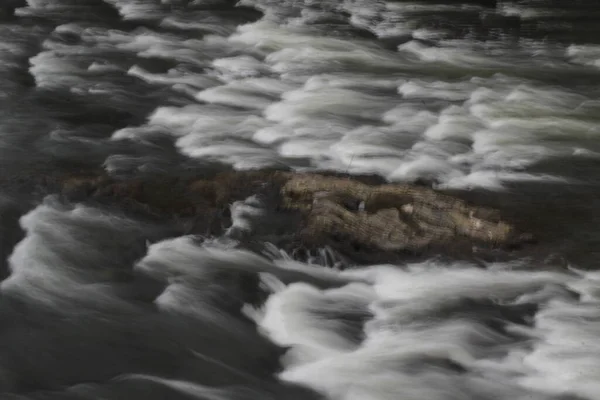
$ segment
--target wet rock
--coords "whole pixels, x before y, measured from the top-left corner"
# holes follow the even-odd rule
[[[313,174],[297,174],[291,176],[282,189],[284,207],[301,209],[305,214],[305,225],[301,233],[305,241],[328,242],[339,242],[373,250],[398,252],[403,251],[418,253],[430,248],[457,248],[466,249],[475,245],[493,248],[507,246],[524,241],[529,237],[519,233],[512,225],[501,219],[498,211],[470,205],[460,199],[442,194],[431,189],[419,186],[390,184],[368,185],[349,178],[330,177]],[[352,208],[348,204],[359,205]]]
[[[426,187],[406,184],[386,184],[373,177],[354,177],[337,174],[318,174],[271,170],[227,171],[203,177],[168,177],[117,179],[103,174],[91,173],[63,177],[58,186],[61,193],[68,201],[90,201],[109,205],[159,218],[178,219],[185,221],[187,233],[199,233],[205,235],[221,235],[231,224],[231,203],[253,196],[260,198],[268,211],[289,222],[288,234],[279,231],[269,237],[285,238],[289,246],[312,248],[327,245],[345,255],[360,259],[359,254],[369,254],[368,260],[389,260],[383,255],[418,254],[431,251],[471,255],[484,249],[504,248],[527,241],[531,238],[519,232],[495,210],[471,205],[456,197],[446,195]],[[261,231],[268,231],[270,226],[267,218]],[[279,224],[273,224],[273,230],[282,228]]]

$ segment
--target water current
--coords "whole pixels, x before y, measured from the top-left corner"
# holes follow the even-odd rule
[[[0,398],[15,400],[170,399],[497,400],[600,400],[600,115],[600,2],[589,0],[413,0],[7,0],[0,5],[0,251],[3,280],[0,285]],[[155,176],[200,170],[226,164],[238,170],[284,166],[301,171],[332,170],[379,175],[392,183],[425,179],[439,189],[473,198],[544,232],[541,242],[547,257],[488,263],[485,269],[465,262],[424,261],[392,265],[331,265],[327,250],[303,263],[267,242],[261,255],[239,247],[231,229],[219,237],[193,237],[168,226],[88,204],[71,204],[52,195],[37,203],[34,189],[21,183],[54,171],[99,166],[115,176]],[[234,225],[251,231],[261,224],[261,203],[249,198],[253,212],[232,212]]]

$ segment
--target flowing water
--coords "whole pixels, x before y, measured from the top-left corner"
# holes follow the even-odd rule
[[[64,0],[8,0],[0,6],[0,228],[3,279],[0,288],[0,397],[8,399],[170,399],[499,400],[600,399],[600,273],[596,271],[600,254],[600,2],[592,0],[413,0]],[[234,230],[264,230],[264,206],[255,198],[232,205],[233,227],[220,237],[187,236],[175,228],[86,204],[70,204],[51,196],[36,204],[33,190],[13,190],[34,177],[78,166],[102,166],[113,175],[162,175],[212,168],[220,163],[240,169],[285,165],[300,170],[332,170],[379,174],[393,183],[426,179],[436,187],[493,205],[542,233],[546,261],[523,258],[482,268],[459,262],[448,264],[435,259],[420,263],[345,267],[326,249],[303,264],[267,242],[261,255],[240,249]]]

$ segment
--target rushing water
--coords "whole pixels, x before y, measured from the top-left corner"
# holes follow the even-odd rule
[[[328,399],[341,400],[600,399],[600,273],[595,272],[600,253],[600,3],[593,0],[449,1],[313,0],[71,0],[13,0],[0,5],[0,250],[4,269],[0,292],[0,391],[5,399]],[[376,173],[393,182],[426,179],[442,190],[457,191],[494,206],[541,232],[545,262],[522,259],[481,268],[462,263],[446,264],[433,260],[419,264],[359,266],[343,270],[327,250],[304,265],[268,243],[263,254],[254,254],[236,247],[235,230],[261,228],[262,205],[256,198],[232,205],[233,227],[221,237],[203,238],[184,236],[177,229],[83,204],[67,204],[52,196],[35,205],[33,190],[14,190],[33,177],[76,166],[100,166],[115,175],[172,174],[214,166],[215,161],[241,169],[286,165],[301,170],[333,169],[355,173]]]

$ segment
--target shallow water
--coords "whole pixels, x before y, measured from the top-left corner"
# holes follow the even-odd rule
[[[223,0],[29,0],[0,6],[0,252],[4,279],[0,285],[0,391],[6,399],[555,399],[600,399],[600,352],[595,339],[600,329],[598,260],[600,185],[600,42],[598,33],[600,5],[597,1],[507,1],[243,0],[239,3]],[[222,237],[187,236],[176,224],[167,226],[87,204],[67,204],[51,195],[38,205],[35,177],[101,165],[112,175],[177,175],[219,167],[219,163],[241,169],[275,166],[378,174],[392,182],[428,180],[437,187],[495,207],[540,234],[542,244],[537,256],[481,266],[432,260],[404,265],[347,265],[326,247],[303,263],[266,242],[254,253],[241,249],[240,232],[268,241],[265,205],[253,198],[232,205],[233,224]]]

